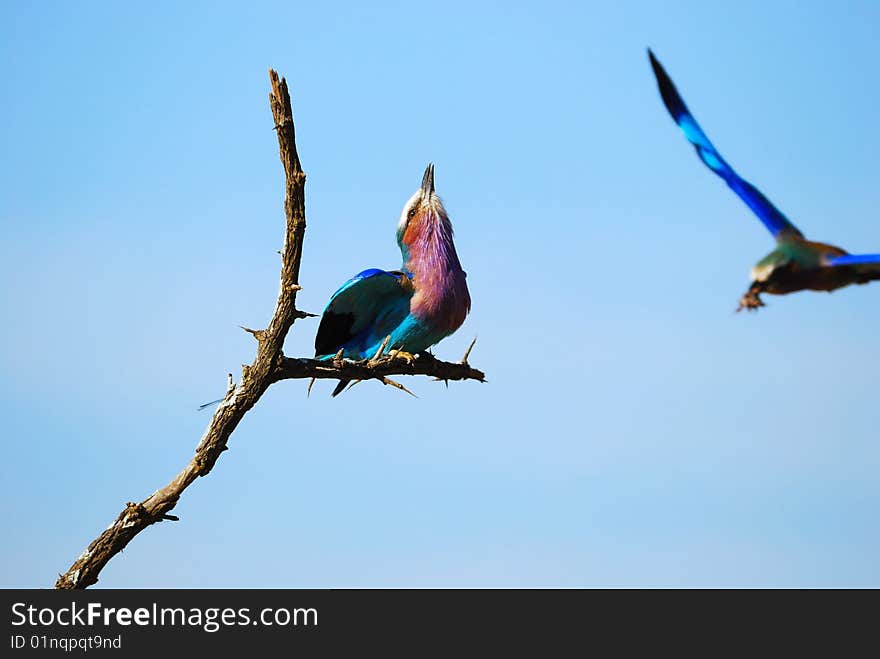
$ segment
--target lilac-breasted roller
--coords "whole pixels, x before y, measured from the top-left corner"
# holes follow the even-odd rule
[[[873,280],[880,280],[880,254],[853,255],[838,247],[808,240],[756,187],[740,177],[721,156],[692,116],[667,73],[649,48],[648,54],[665,106],[705,164],[725,181],[759,218],[777,241],[777,248],[752,267],[750,288],[741,299],[737,311],[743,309],[754,310],[765,305],[760,298],[761,292],[780,295],[807,289],[829,292],[851,284],[865,284]]]
[[[386,349],[406,359],[434,345],[457,330],[465,320],[471,303],[464,273],[454,246],[452,225],[434,186],[434,166],[429,164],[424,173],[421,187],[405,204],[397,228],[397,241],[402,253],[402,268],[391,271],[372,269],[364,270],[343,284],[333,295],[323,313],[315,340],[316,359],[329,359],[342,351],[342,356],[353,359],[373,358],[386,338],[391,336]],[[347,381],[341,381],[332,394],[337,395],[345,388]]]

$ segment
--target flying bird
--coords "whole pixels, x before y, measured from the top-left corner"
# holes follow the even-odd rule
[[[670,78],[649,48],[649,58],[665,106],[701,159],[711,170],[721,177],[758,217],[776,240],[778,246],[751,269],[751,286],[740,300],[737,310],[755,310],[765,305],[759,296],[763,293],[781,295],[806,289],[830,292],[851,284],[865,284],[873,280],[880,280],[880,254],[853,255],[838,247],[808,240],[755,186],[740,177],[721,156],[691,114]]]
[[[347,281],[334,293],[322,315],[315,341],[316,359],[329,359],[341,353],[343,357],[354,359],[374,358],[382,348],[396,357],[408,360],[453,333],[463,324],[471,305],[466,279],[454,245],[452,224],[434,186],[434,166],[429,164],[424,173],[421,186],[405,204],[397,226],[397,241],[402,253],[402,267],[398,270],[366,269]],[[337,396],[349,382],[342,380],[331,394]],[[384,347],[385,337],[391,337]]]

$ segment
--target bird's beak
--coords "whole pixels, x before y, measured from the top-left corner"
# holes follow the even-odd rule
[[[434,167],[432,163],[429,163],[424,173],[421,187],[421,191],[424,198],[428,199],[434,192]]]

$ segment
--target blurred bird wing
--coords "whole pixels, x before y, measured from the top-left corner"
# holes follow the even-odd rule
[[[383,339],[402,322],[409,312],[409,301],[413,294],[413,286],[409,275],[403,272],[369,269],[360,273],[343,284],[331,298],[322,316],[315,341],[316,356],[336,354],[344,345],[360,336],[365,347]]]
[[[778,241],[793,237],[803,237],[802,233],[753,185],[740,177],[718,152],[689,111],[671,79],[650,50],[649,57],[664,104],[671,115],[695,149],[699,157],[708,167],[725,181],[728,185],[749,207]]]
[[[827,263],[829,266],[840,267],[844,266],[853,268],[860,273],[880,275],[880,254],[868,254],[860,255],[846,254],[829,259]]]

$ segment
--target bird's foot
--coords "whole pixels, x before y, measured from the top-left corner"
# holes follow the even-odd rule
[[[416,360],[416,356],[411,353],[401,350],[390,350],[387,354],[395,360],[401,360],[405,361],[408,365],[412,365],[415,360]]]
[[[766,306],[760,297],[761,289],[758,285],[753,285],[741,298],[736,312],[739,312],[744,309],[748,311],[755,311],[761,307]]]

